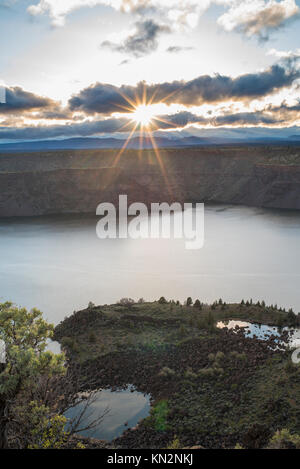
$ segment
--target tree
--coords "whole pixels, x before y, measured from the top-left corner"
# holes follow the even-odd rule
[[[296,326],[297,326],[297,316],[293,311],[293,309],[289,309],[287,316],[288,325],[291,327]]]
[[[165,297],[161,297],[158,302],[160,304],[167,304],[167,299],[166,301]]]
[[[193,301],[191,297],[188,297],[186,303],[186,304],[189,308],[193,303]]]
[[[199,299],[195,300],[194,304],[194,308],[201,310],[202,309],[202,305]]]
[[[130,309],[132,308],[132,307],[135,303],[135,301],[133,299],[129,298],[123,298],[119,301],[119,305],[124,306]]]
[[[7,437],[7,431],[9,420],[10,411],[18,395],[26,390],[32,392],[32,388],[36,382],[37,376],[43,376],[48,378],[65,373],[64,360],[64,355],[54,355],[53,353],[46,351],[47,341],[52,337],[54,326],[46,322],[42,317],[42,313],[36,309],[29,312],[24,308],[18,308],[9,302],[0,305],[0,339],[5,345],[5,363],[1,364],[0,373],[0,449],[7,448],[8,444]]]
[[[81,393],[84,388],[83,373],[78,367],[73,368],[67,366],[67,360],[64,354],[56,355],[46,350],[47,342],[53,335],[54,326],[46,322],[42,317],[42,313],[35,309],[29,312],[24,308],[18,308],[8,302],[0,305],[0,340],[5,344],[4,363],[0,364],[0,449],[8,448],[10,443],[13,447],[24,448],[35,448],[44,449],[62,447],[76,433],[96,427],[100,424],[107,413],[108,409],[85,425],[86,414],[97,398],[97,390]],[[80,404],[80,412],[72,419],[67,421],[64,415],[66,411]],[[89,381],[90,389],[96,389],[97,383]],[[66,431],[66,422],[69,427]]]

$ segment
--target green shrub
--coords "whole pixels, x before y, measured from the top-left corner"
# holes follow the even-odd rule
[[[185,378],[190,379],[195,379],[199,376],[190,368],[189,368],[185,371],[184,376]]]
[[[89,335],[89,342],[91,343],[95,343],[96,341],[96,336],[94,332],[91,332]]]
[[[283,429],[277,431],[270,441],[268,445],[269,450],[270,449],[300,449],[300,436],[291,434],[288,429]]]
[[[168,445],[167,449],[174,450],[181,449],[180,441],[176,436],[173,441]]]
[[[176,376],[176,372],[170,368],[168,367],[163,367],[161,371],[159,372],[159,376],[167,378],[171,378],[175,376]]]
[[[167,427],[167,417],[169,412],[168,403],[166,400],[163,400],[158,402],[155,406],[152,411],[152,415],[154,422],[154,426],[155,430],[160,431],[166,431]]]

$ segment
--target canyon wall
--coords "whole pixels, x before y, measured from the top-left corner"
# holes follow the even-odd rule
[[[152,150],[137,151],[133,150],[126,151],[120,156],[115,150],[60,151],[56,152],[0,155],[0,217],[27,216],[67,213],[95,213],[97,205],[102,202],[117,202],[119,194],[127,194],[130,202],[144,202],[148,204],[155,202],[209,202],[289,209],[300,209],[300,147],[256,147],[216,147],[181,149],[162,149],[158,154]]]

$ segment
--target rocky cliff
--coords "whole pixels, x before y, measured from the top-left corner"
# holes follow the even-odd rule
[[[152,150],[137,151],[133,150],[126,151],[119,157],[115,150],[62,151],[58,152],[0,155],[0,217],[43,215],[47,214],[95,212],[97,205],[101,202],[117,202],[118,194],[127,194],[130,202],[144,202],[148,204],[153,202],[190,201],[242,204],[263,207],[291,209],[300,209],[300,147],[248,147],[239,147],[176,149],[163,149],[157,154]]]

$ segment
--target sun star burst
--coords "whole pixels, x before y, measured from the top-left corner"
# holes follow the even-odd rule
[[[152,122],[152,121],[155,117],[155,112],[151,105],[143,104],[141,104],[136,107],[132,113],[132,120],[136,122],[138,124],[144,127],[148,127]]]

